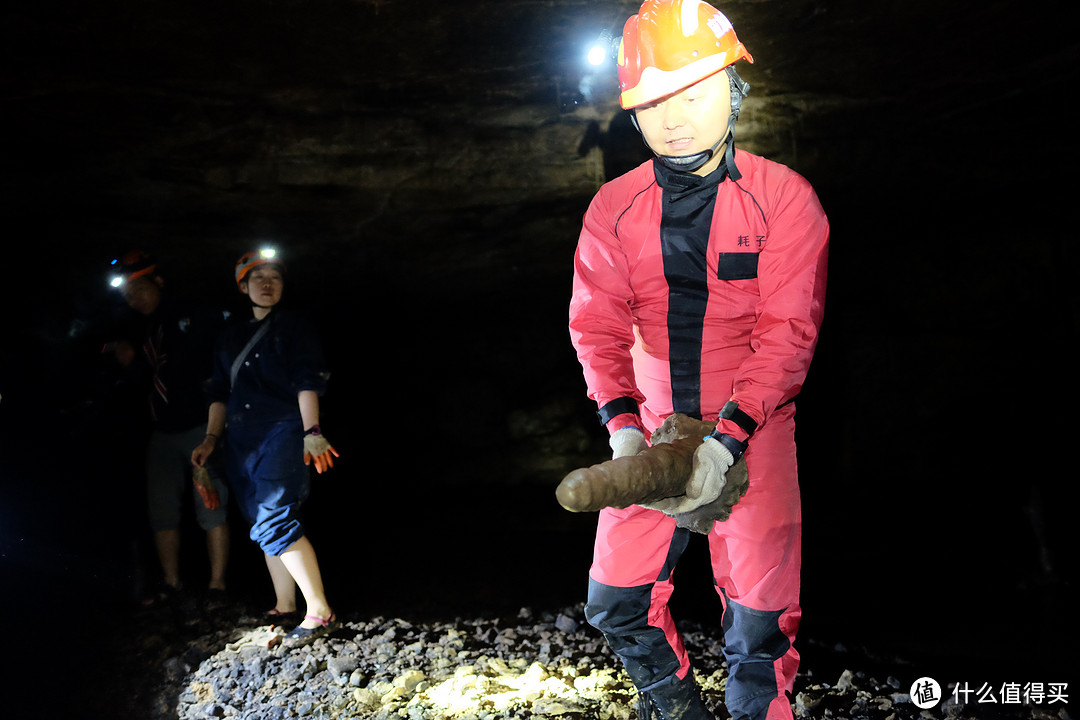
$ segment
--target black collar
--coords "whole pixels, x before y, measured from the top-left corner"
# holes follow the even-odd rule
[[[687,196],[692,195],[707,189],[714,189],[729,176],[726,157],[715,170],[704,176],[674,170],[668,167],[660,159],[654,159],[653,163],[655,176],[658,184],[662,189],[671,194],[672,200],[677,200]]]

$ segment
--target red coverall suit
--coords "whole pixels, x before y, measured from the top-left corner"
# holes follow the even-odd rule
[[[653,160],[603,186],[587,210],[576,254],[570,329],[589,391],[610,431],[643,422],[646,437],[673,411],[712,421],[730,399],[758,425],[745,453],[750,487],[727,521],[716,522],[708,538],[714,580],[724,608],[722,623],[729,669],[725,701],[734,718],[791,718],[789,699],[800,655],[792,645],[800,619],[801,514],[794,437],[794,399],[808,370],[821,323],[825,291],[828,223],[810,183],[785,166],[736,150],[733,174],[724,165],[706,177],[674,172]],[[689,539],[689,532],[664,513],[636,505],[623,509],[606,508],[599,514],[586,616],[603,633],[642,693],[692,680],[688,658],[668,608],[674,566]],[[717,429],[745,441],[748,432],[725,418]]]

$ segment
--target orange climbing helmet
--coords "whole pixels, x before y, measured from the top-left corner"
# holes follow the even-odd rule
[[[140,249],[133,249],[110,262],[111,272],[109,283],[113,288],[120,288],[124,285],[140,277],[156,274],[157,268],[156,260],[148,253]]]
[[[239,287],[249,273],[255,268],[263,265],[272,264],[277,266],[283,270],[285,266],[277,256],[276,250],[272,248],[264,248],[262,249],[248,252],[241,256],[236,264],[234,273],[236,282]]]
[[[638,13],[626,21],[618,52],[618,71],[621,107],[631,109],[674,93],[732,65],[742,58],[753,64],[753,58],[737,37],[729,19],[703,0],[645,0]]]

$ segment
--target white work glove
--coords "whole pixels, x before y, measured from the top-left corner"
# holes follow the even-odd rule
[[[611,435],[609,444],[613,451],[612,459],[636,455],[648,447],[643,431],[635,427],[629,426],[621,428]]]
[[[721,442],[710,436],[695,450],[690,477],[687,483],[684,495],[667,498],[643,505],[672,516],[688,512],[713,502],[720,496],[726,484],[726,474],[735,462],[733,455]]]
[[[304,445],[304,459],[305,465],[314,464],[318,473],[324,473],[334,466],[333,457],[339,457],[338,453],[324,436],[319,433],[305,435],[303,439]]]

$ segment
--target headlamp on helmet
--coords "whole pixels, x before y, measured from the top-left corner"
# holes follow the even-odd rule
[[[586,57],[589,64],[593,66],[599,66],[615,57],[617,45],[614,37],[611,31],[605,28],[600,33],[595,42],[590,48]]]
[[[155,259],[147,253],[141,250],[132,250],[117,258],[113,259],[110,264],[109,286],[115,289],[121,289],[126,284],[140,277],[152,275],[156,272],[157,266]]]
[[[284,264],[278,259],[278,255],[276,249],[269,247],[265,247],[258,250],[248,252],[241,256],[237,262],[235,268],[235,279],[239,287],[246,278],[249,273],[257,267],[264,265],[272,264],[284,269]]]

